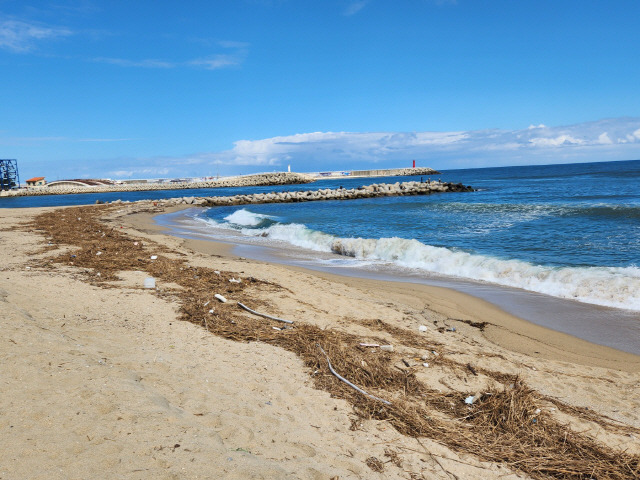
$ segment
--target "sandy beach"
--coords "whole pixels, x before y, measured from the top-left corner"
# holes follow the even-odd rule
[[[579,478],[633,478],[638,475],[640,446],[640,358],[522,321],[481,300],[443,288],[344,277],[236,257],[228,245],[167,236],[152,218],[166,209],[149,202],[59,209],[2,209],[0,297],[2,338],[0,350],[0,479],[134,478],[451,479]],[[329,371],[327,357],[339,374],[390,405],[353,390]],[[293,326],[253,315],[237,307],[237,301],[268,315],[294,321]],[[360,344],[394,346],[392,352]],[[155,288],[143,288],[148,277],[155,278]],[[229,301],[220,303],[213,295],[221,294]]]

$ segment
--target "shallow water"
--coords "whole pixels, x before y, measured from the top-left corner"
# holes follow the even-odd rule
[[[186,238],[221,241],[234,245],[234,254],[258,260],[293,265],[340,275],[392,281],[418,283],[449,288],[489,301],[505,311],[525,320],[599,344],[640,355],[640,312],[594,305],[559,298],[515,288],[433,274],[428,275],[388,263],[366,262],[334,254],[314,251],[310,256],[308,249],[292,246],[286,242],[271,241],[261,236],[263,242],[257,243],[237,232],[226,229],[216,231],[210,226],[193,220],[193,215],[199,214],[200,208],[156,216],[157,223],[168,229],[172,234]]]
[[[437,274],[497,284],[598,305],[640,311],[640,194],[637,187],[640,183],[640,161],[460,170],[442,175],[443,180],[461,181],[477,188],[477,192],[285,204],[268,204],[239,207],[219,207],[202,211],[192,217],[219,234],[224,229],[237,232],[259,245],[282,242],[314,252],[332,252],[367,263],[390,264],[427,275]],[[324,187],[361,185],[364,179],[347,179],[320,183]],[[396,178],[375,180],[396,182]]]

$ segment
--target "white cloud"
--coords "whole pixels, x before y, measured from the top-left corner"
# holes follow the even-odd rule
[[[39,41],[61,37],[69,36],[74,33],[67,28],[52,27],[15,20],[5,20],[0,22],[0,48],[19,53],[25,53],[35,49],[36,45]]]
[[[93,62],[110,64],[123,67],[149,68],[160,69],[171,69],[186,66],[203,68],[209,70],[215,70],[230,67],[237,66],[243,63],[244,57],[237,55],[231,55],[221,54],[209,57],[196,59],[184,62],[175,62],[153,59],[133,60],[117,58],[97,57],[92,59]]]
[[[218,54],[210,57],[197,59],[188,62],[189,65],[198,66],[202,67],[208,70],[215,70],[239,65],[243,63],[244,59],[244,55],[238,55]]]
[[[173,68],[177,66],[177,64],[160,60],[149,59],[139,60],[138,61],[118,58],[97,57],[93,59],[94,62],[110,64],[125,67],[131,67],[154,68]]]
[[[219,45],[224,48],[239,49],[245,49],[249,47],[251,45],[247,42],[235,41],[219,41],[218,44]]]
[[[186,61],[170,61],[154,59],[150,59],[134,60],[118,58],[100,57],[93,58],[92,61],[100,63],[105,63],[125,67],[168,69],[182,67],[186,66],[190,67],[203,68],[209,70],[215,70],[242,65],[248,54],[248,43],[240,42],[225,41],[218,44],[224,48],[232,50],[230,53],[216,54],[206,57],[194,59]]]
[[[583,143],[582,139],[577,139],[569,135],[564,134],[556,137],[540,137],[532,138],[528,141],[532,144],[537,147],[554,147],[568,145],[579,145]]]
[[[459,164],[474,164],[478,166],[496,164],[533,163],[561,161],[618,160],[627,158],[640,158],[640,117],[604,120],[563,127],[550,127],[542,126],[520,130],[488,130],[445,132],[313,132],[255,140],[240,140],[235,142],[232,149],[221,152],[202,154],[194,156],[204,163],[213,162],[242,165],[285,165],[290,162],[318,166],[318,170],[330,168],[358,168],[358,164],[395,164],[417,158],[427,162],[448,162],[452,160]],[[614,142],[613,138],[618,139],[633,138],[624,145]]]
[[[345,16],[349,16],[353,15],[357,13],[365,7],[369,0],[357,0],[359,1],[354,1],[349,4],[345,9],[343,13],[344,13]]]
[[[173,157],[115,158],[105,159],[92,165],[92,176],[110,176],[116,178],[175,177],[213,175],[217,172],[227,175],[260,171],[283,170],[290,164],[293,170],[303,172],[409,166],[413,158],[421,165],[440,169],[467,168],[491,166],[640,159],[640,118],[617,118],[566,126],[511,130],[486,130],[439,132],[313,132],[279,136],[255,140],[236,140],[229,150],[192,153]],[[62,137],[20,139],[24,142],[96,141],[111,141],[108,139],[90,138],[72,140]],[[6,143],[0,134],[0,145]],[[121,142],[127,139],[112,139]]]
[[[611,144],[613,143],[607,132],[605,132],[600,135],[599,135],[598,139],[599,143],[604,144]]]

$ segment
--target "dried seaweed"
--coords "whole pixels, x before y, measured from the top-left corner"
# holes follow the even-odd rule
[[[56,244],[73,246],[78,250],[53,257],[53,262],[82,268],[93,283],[105,286],[123,270],[143,271],[165,282],[171,282],[183,287],[174,293],[180,304],[179,318],[202,326],[215,335],[242,342],[260,341],[295,352],[313,372],[315,386],[350,402],[360,417],[389,421],[400,433],[410,436],[431,438],[458,452],[471,454],[482,460],[501,463],[538,479],[637,479],[640,473],[640,457],[615,450],[583,433],[576,432],[539,408],[546,402],[556,403],[565,413],[582,418],[586,413],[533,391],[520,378],[456,362],[441,355],[437,360],[439,364],[454,371],[481,373],[495,380],[496,384],[470,405],[463,401],[469,392],[442,393],[428,388],[418,380],[411,369],[399,370],[393,366],[398,358],[393,353],[357,347],[361,337],[335,329],[324,329],[301,322],[276,331],[269,322],[246,315],[233,303],[212,303],[213,293],[220,293],[262,307],[269,305],[261,296],[261,281],[246,278],[240,283],[230,283],[229,279],[239,274],[188,265],[184,257],[150,241],[133,238],[99,220],[111,210],[108,206],[66,208],[39,215],[30,227],[38,229]],[[391,334],[396,342],[410,348],[431,349],[439,344],[429,339],[379,320],[361,323],[370,328]],[[377,396],[391,400],[392,405],[384,405],[350,388],[331,374],[317,344],[321,345],[340,374]],[[587,418],[610,430],[622,427],[591,411]],[[366,462],[374,470],[385,468],[381,460]],[[625,426],[623,430],[637,432],[633,427]],[[268,284],[269,289],[278,289],[274,284]]]

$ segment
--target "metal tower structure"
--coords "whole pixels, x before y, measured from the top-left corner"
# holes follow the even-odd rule
[[[15,188],[19,188],[20,184],[18,172],[17,160],[13,159],[0,159],[0,190],[7,190]]]

